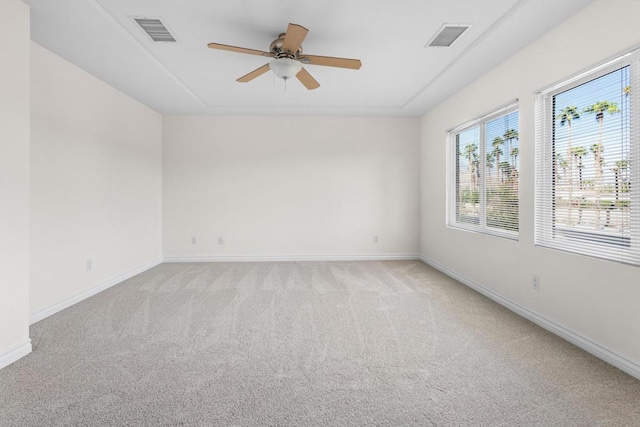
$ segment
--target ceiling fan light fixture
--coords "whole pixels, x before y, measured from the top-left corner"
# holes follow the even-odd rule
[[[302,69],[302,65],[299,61],[288,58],[278,58],[273,60],[269,63],[269,67],[274,73],[278,77],[285,80],[295,77],[298,72]]]

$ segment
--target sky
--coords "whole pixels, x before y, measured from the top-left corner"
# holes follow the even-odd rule
[[[492,141],[497,137],[503,137],[507,129],[519,130],[519,119],[518,112],[515,111],[488,122],[487,123],[485,132],[486,134],[485,139],[486,143],[485,150],[485,154],[493,151]],[[476,144],[478,148],[478,155],[480,155],[480,129],[478,125],[475,127],[459,133],[459,151],[463,154],[466,146],[470,144]],[[500,162],[507,161],[511,162],[512,160],[508,155],[511,149],[518,146],[518,139],[512,141],[508,148],[506,141],[501,147],[502,154],[500,156]],[[460,174],[468,170],[469,163],[467,158],[462,154],[460,155]],[[491,173],[496,175],[495,163]],[[516,169],[520,161],[516,158]]]
[[[575,106],[582,116],[578,119],[573,121],[571,125],[571,147],[583,146],[588,152],[583,158],[583,179],[592,179],[595,175],[595,165],[593,153],[589,151],[590,147],[598,141],[599,125],[595,114],[583,113],[584,109],[593,104],[600,101],[608,101],[616,103],[621,112],[613,114],[605,113],[603,121],[603,138],[602,136],[605,181],[614,179],[614,174],[610,169],[615,166],[616,161],[626,159],[629,153],[630,142],[629,137],[629,99],[624,93],[624,88],[630,84],[628,66],[604,76],[558,94],[554,98],[555,102],[554,113],[555,118],[566,106]],[[564,160],[567,156],[567,137],[569,128],[566,124],[562,127],[556,119],[555,126],[555,145],[556,151],[560,154]]]

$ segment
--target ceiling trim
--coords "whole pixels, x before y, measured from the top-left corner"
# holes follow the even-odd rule
[[[125,27],[101,4],[99,0],[91,0],[90,2],[99,12],[113,23],[121,31],[150,59],[158,66],[180,87],[203,107],[208,108],[205,102],[180,79],[159,59],[149,50]]]
[[[519,0],[501,16],[488,28],[473,41],[443,69],[412,96],[402,105],[401,109],[405,108],[414,101],[427,89],[437,83],[442,76],[448,72],[448,69],[454,66],[469,52],[474,49],[477,45],[481,43],[503,23],[507,19],[514,15],[524,4],[531,0]]]

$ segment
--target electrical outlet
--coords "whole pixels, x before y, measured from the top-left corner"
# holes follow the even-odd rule
[[[87,259],[86,262],[86,269],[87,271],[92,270],[93,266],[92,264],[92,260],[91,259]]]
[[[197,238],[198,237],[192,237],[191,239],[191,243],[192,245],[196,245],[198,241]]]
[[[532,286],[534,290],[539,291],[540,289],[540,285],[539,278],[537,275],[533,275]]]
[[[224,241],[223,236],[218,236],[218,243],[219,245],[223,245],[224,243]]]
[[[374,243],[378,243],[378,236],[373,236],[373,241]]]

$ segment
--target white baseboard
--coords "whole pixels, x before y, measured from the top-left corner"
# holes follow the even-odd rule
[[[157,258],[157,259],[100,283],[93,287],[76,295],[55,304],[49,307],[31,313],[29,321],[33,324],[41,320],[67,308],[77,303],[132,277],[152,268],[162,263],[162,258]]]
[[[619,354],[603,345],[597,343],[551,320],[522,306],[515,302],[461,275],[428,258],[421,256],[420,260],[482,294],[517,314],[525,318],[595,356],[640,380],[640,364],[633,361]]]
[[[26,341],[5,351],[0,354],[0,369],[1,369],[7,366],[32,352],[32,347],[31,340],[27,339]]]
[[[415,254],[392,254],[370,255],[311,255],[264,255],[210,256],[174,256],[164,257],[163,261],[168,263],[171,262],[280,262],[303,261],[373,261],[396,260],[419,260],[421,255]]]

